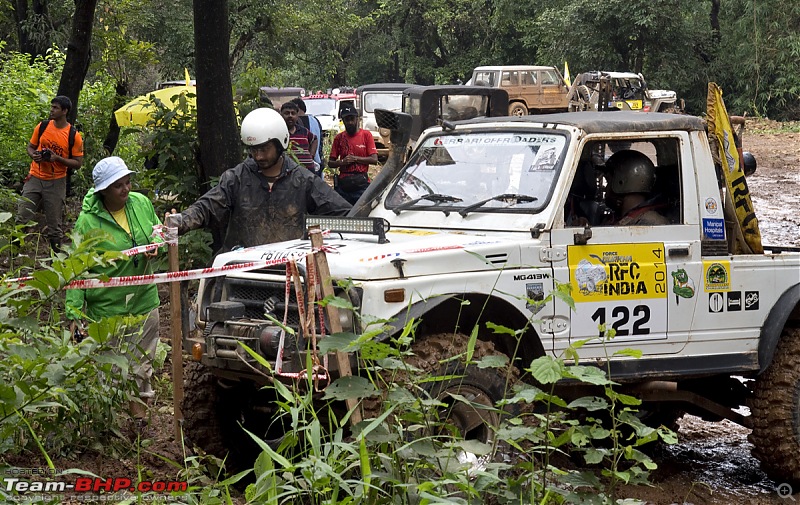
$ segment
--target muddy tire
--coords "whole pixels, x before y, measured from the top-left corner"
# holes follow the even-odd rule
[[[509,116],[523,116],[528,115],[528,110],[526,106],[522,103],[518,102],[514,102],[509,105]]]
[[[503,412],[477,411],[462,402],[452,402],[452,395],[456,394],[466,397],[473,403],[493,408],[497,402],[503,399],[518,379],[516,371],[508,367],[479,369],[476,365],[466,365],[461,359],[442,364],[443,360],[465,351],[469,339],[466,335],[449,333],[431,335],[420,339],[411,347],[415,355],[409,360],[412,365],[436,376],[455,376],[450,379],[429,383],[424,389],[433,398],[441,400],[448,405],[448,421],[456,427],[468,439],[475,439],[485,442],[491,442],[492,427],[498,427]],[[491,342],[477,340],[472,359],[479,360],[484,357],[500,354]],[[483,426],[477,426],[476,421],[482,418]],[[506,410],[507,415],[516,413]]]
[[[197,447],[208,453],[225,460],[225,466],[230,474],[251,467],[259,451],[257,446],[243,430],[242,425],[259,435],[258,424],[249,420],[248,400],[255,396],[255,391],[242,384],[224,387],[207,367],[195,362],[189,362],[184,372],[184,390],[185,394],[182,407],[184,417],[183,430],[190,447]]]
[[[777,482],[787,482],[794,486],[800,485],[800,329],[786,328],[783,332],[772,362],[765,372],[757,378],[753,395],[748,404],[750,408],[753,427],[748,439],[754,446],[752,453],[761,463],[762,469]]]
[[[512,412],[497,410],[496,403],[505,397],[506,380],[495,369],[479,369],[474,366],[466,366],[460,363],[453,362],[439,370],[436,375],[454,377],[449,379],[435,382],[425,388],[428,394],[446,405],[440,409],[440,418],[456,429],[465,440],[475,440],[492,445],[494,439],[494,431],[500,424],[505,415],[515,414]],[[467,399],[469,403],[454,399],[454,394]]]

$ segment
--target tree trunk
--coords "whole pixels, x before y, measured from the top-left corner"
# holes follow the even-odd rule
[[[195,56],[197,79],[198,136],[200,148],[200,164],[203,179],[207,181],[210,177],[218,176],[242,160],[242,151],[233,104],[232,84],[230,75],[229,58],[230,35],[228,21],[228,0],[193,0],[195,47]]]
[[[129,92],[127,82],[117,82],[115,89],[115,96],[113,110],[110,119],[108,133],[103,142],[104,151],[106,156],[111,156],[113,153],[119,140],[120,132],[120,128],[117,122],[115,114],[113,112],[124,105],[126,102],[126,97]]]
[[[39,0],[33,0],[30,6],[28,0],[13,0],[13,12],[20,52],[30,54],[32,60],[39,56],[44,56],[47,50],[50,46],[50,31],[44,25],[49,22],[49,16],[46,2]],[[39,20],[35,29],[39,31],[35,36],[31,36],[28,25],[29,15],[35,15]]]
[[[200,153],[198,163],[201,172],[200,177],[203,183],[207,183],[210,177],[218,176],[241,161],[242,157],[242,150],[233,103],[232,84],[230,74],[229,52],[230,34],[228,22],[228,0],[193,0],[195,47],[195,61],[197,77],[197,124]],[[219,225],[212,225],[210,229],[213,240],[212,248],[216,251],[220,249],[225,231]]]
[[[57,94],[69,97],[73,101],[73,106],[68,115],[68,121],[74,124],[77,116],[79,95],[88,70],[90,60],[92,31],[94,16],[97,0],[75,0],[75,8],[70,39],[68,45],[66,58],[61,77]]]

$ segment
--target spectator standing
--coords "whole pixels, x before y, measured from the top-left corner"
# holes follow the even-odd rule
[[[368,174],[369,166],[378,162],[377,152],[372,135],[369,131],[358,128],[358,114],[355,108],[350,105],[343,105],[340,110],[340,115],[346,130],[338,134],[334,139],[328,163],[331,168],[339,168],[335,186],[336,190],[344,199],[353,204],[358,200],[370,183]]]
[[[22,192],[23,199],[18,206],[16,220],[18,224],[30,222],[39,208],[44,211],[46,222],[46,233],[51,247],[55,252],[59,251],[63,237],[62,222],[66,197],[68,172],[80,168],[83,161],[83,138],[66,119],[72,107],[71,100],[65,96],[57,96],[51,100],[49,119],[40,123],[35,127],[27,148],[28,155],[32,158],[29,174],[25,181]]]
[[[146,316],[142,324],[126,327],[122,332],[120,349],[132,358],[131,369],[138,387],[139,400],[131,401],[130,407],[133,418],[144,419],[147,405],[154,394],[151,384],[158,334],[160,303],[156,284],[78,290],[68,290],[66,296],[66,316],[73,321],[83,319],[84,314],[92,322],[106,317],[127,315]],[[97,246],[100,251],[121,251],[150,243],[154,225],[161,224],[149,199],[140,193],[131,192],[131,171],[120,157],[110,157],[100,160],[95,166],[92,174],[94,186],[84,198],[81,212],[74,226],[74,233],[84,234],[91,230],[103,230],[111,236]],[[107,267],[93,269],[92,273],[116,277],[149,274],[154,273],[150,258],[157,256],[157,250],[142,256],[136,255],[126,261],[119,261]]]
[[[316,151],[319,140],[307,129],[303,125],[299,123],[299,106],[295,103],[291,101],[284,103],[281,107],[281,116],[283,117],[290,136],[291,150],[297,158],[300,163],[316,174],[317,170],[312,153]]]
[[[325,132],[323,132],[319,120],[314,116],[307,113],[307,108],[303,99],[298,97],[291,100],[298,105],[299,113],[299,119],[303,125],[313,133],[318,140],[318,147],[313,153],[313,158],[318,167],[315,173],[321,177],[325,166],[325,161],[323,151],[324,138]]]
[[[215,223],[220,223],[226,228],[223,248],[226,252],[237,246],[247,247],[300,238],[304,232],[304,214],[333,215],[346,215],[351,206],[324,181],[285,155],[289,142],[289,131],[283,116],[273,109],[261,108],[249,113],[242,121],[241,136],[243,142],[248,148],[250,155],[244,162],[222,173],[217,186],[210,190],[182,213],[167,215],[167,225],[178,228],[179,234]]]

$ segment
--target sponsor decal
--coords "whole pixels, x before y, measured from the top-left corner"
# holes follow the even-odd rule
[[[526,308],[534,314],[538,313],[544,306],[544,296],[544,292],[543,283],[526,283]]]
[[[629,341],[666,339],[667,319],[668,275],[666,266],[663,243],[635,244],[569,246],[567,251],[570,274],[570,284],[575,306],[571,314],[572,335],[581,337],[598,336],[598,329],[602,327],[615,330],[617,339]]]
[[[380,260],[388,258],[393,258],[398,256],[401,254],[398,252],[393,252],[395,253],[390,253],[377,255],[372,257],[361,258],[360,257],[359,262],[367,262]]]
[[[730,261],[703,261],[705,292],[717,292],[730,291]]]
[[[587,246],[569,246],[568,253],[573,294],[575,302],[595,301],[606,299],[611,300],[653,298],[667,298],[667,277],[663,243],[645,243],[643,244],[620,244],[609,250],[609,245]]]
[[[708,239],[713,240],[725,240],[725,227],[724,220],[717,218],[702,218],[703,226],[703,236]]]
[[[716,213],[718,209],[718,205],[717,200],[712,197],[710,197],[705,200],[705,207],[706,211],[710,214],[716,214]]]
[[[399,229],[396,230],[389,230],[388,234],[389,233],[394,233],[412,235],[424,236],[437,234],[437,232],[426,230]]]
[[[723,312],[724,308],[724,298],[722,294],[714,292],[716,293],[709,293],[709,312],[714,313],[718,313]]]
[[[759,302],[760,296],[758,291],[745,291],[744,302],[744,310],[748,311],[751,310],[759,310]]]
[[[685,270],[681,268],[671,273],[673,280],[672,292],[675,294],[676,304],[679,304],[680,298],[684,298],[689,299],[694,297],[695,291],[695,285],[692,279],[690,278]]]
[[[727,311],[742,311],[742,306],[741,291],[731,291],[727,293]]]

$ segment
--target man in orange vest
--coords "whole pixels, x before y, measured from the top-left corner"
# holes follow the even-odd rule
[[[37,209],[41,208],[44,212],[46,220],[46,233],[53,251],[59,251],[63,237],[62,221],[66,196],[66,187],[68,170],[75,170],[81,167],[83,159],[83,141],[81,136],[67,120],[67,116],[72,107],[71,100],[65,96],[56,96],[51,102],[49,120],[41,122],[34,130],[27,148],[28,155],[32,158],[29,174],[25,181],[22,193],[23,199],[18,206],[16,219],[16,223],[27,223],[32,220]]]

